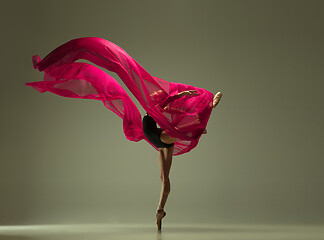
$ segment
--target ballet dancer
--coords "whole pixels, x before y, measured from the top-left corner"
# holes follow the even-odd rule
[[[136,142],[142,140],[147,141],[159,154],[160,177],[162,182],[161,194],[156,214],[156,222],[158,230],[161,230],[162,218],[166,215],[164,208],[167,198],[170,192],[170,185],[169,174],[173,156],[184,154],[196,147],[202,134],[206,134],[206,127],[211,113],[222,97],[222,93],[218,91],[215,95],[207,90],[186,84],[167,81],[151,75],[122,48],[108,40],[96,37],[84,37],[71,40],[59,46],[42,59],[37,55],[32,56],[33,67],[44,73],[44,81],[28,82],[25,84],[42,93],[47,91],[65,97],[87,99],[102,101],[105,106],[123,119],[123,131],[127,139]],[[138,109],[127,93],[116,80],[107,73],[94,65],[83,62],[76,62],[80,59],[84,59],[117,74],[147,113],[143,118]]]

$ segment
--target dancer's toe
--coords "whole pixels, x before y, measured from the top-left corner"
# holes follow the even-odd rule
[[[213,107],[215,108],[221,99],[222,97],[222,93],[221,92],[217,92],[214,97],[213,102]]]
[[[163,211],[165,210],[158,210],[156,214],[156,224],[159,231],[161,230],[162,224],[162,218],[166,216],[166,212]]]

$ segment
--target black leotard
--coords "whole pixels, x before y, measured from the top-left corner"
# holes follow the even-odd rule
[[[169,144],[167,144],[161,141],[160,136],[163,131],[161,128],[157,128],[156,122],[155,121],[152,117],[147,114],[143,118],[143,130],[146,137],[150,142],[158,148],[169,148],[173,146],[174,144],[175,143]]]

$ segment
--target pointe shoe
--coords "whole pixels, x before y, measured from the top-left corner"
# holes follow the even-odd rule
[[[214,97],[213,100],[213,108],[215,108],[221,99],[222,97],[222,93],[221,92],[217,92]]]
[[[156,217],[156,224],[159,231],[161,230],[162,226],[162,218],[166,216],[166,212],[163,210],[157,210]]]

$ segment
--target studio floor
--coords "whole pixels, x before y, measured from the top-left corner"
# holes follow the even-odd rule
[[[296,226],[286,225],[210,225],[188,224],[184,225],[167,223],[163,225],[162,231],[158,232],[153,225],[119,224],[93,224],[71,225],[40,225],[18,226],[0,226],[0,240],[92,240],[154,240],[213,240],[239,240],[243,239],[252,240],[299,240],[324,240],[324,226],[305,226],[300,225]]]

